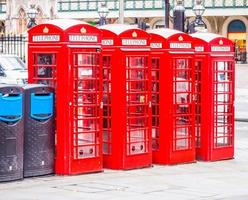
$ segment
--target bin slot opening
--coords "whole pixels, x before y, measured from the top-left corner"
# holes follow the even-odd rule
[[[51,93],[36,93],[33,95],[38,96],[50,96]]]
[[[3,98],[12,97],[17,97],[21,95],[18,93],[8,93],[4,94],[3,92],[2,96]]]

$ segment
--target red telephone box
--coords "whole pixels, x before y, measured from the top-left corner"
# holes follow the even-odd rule
[[[150,100],[151,96],[150,91],[150,58],[149,35],[145,31],[126,25],[113,24],[100,27],[103,34],[102,44],[103,76],[103,149],[104,167],[115,169],[128,169],[139,168],[151,165],[152,161],[151,142],[151,115]]]
[[[234,76],[234,47],[231,41],[219,35],[208,33],[196,33],[191,35],[194,37],[195,54],[196,82],[196,99],[197,103],[196,110],[196,123],[198,128],[196,130],[196,149],[198,159],[208,161],[213,161],[233,158],[234,154]]]
[[[153,162],[161,164],[173,164],[191,162],[195,161],[194,121],[194,103],[193,99],[194,89],[194,54],[192,38],[185,33],[170,29],[155,29],[149,31],[151,38],[152,82],[152,136]]]
[[[55,170],[55,174],[75,174],[99,171],[102,170],[102,110],[101,102],[102,96],[102,71],[100,61],[101,33],[99,29],[82,22],[74,20],[66,20],[52,20],[47,23],[36,26],[29,31],[29,48],[28,57],[29,83],[41,83],[51,85],[55,87],[56,95],[56,147]]]

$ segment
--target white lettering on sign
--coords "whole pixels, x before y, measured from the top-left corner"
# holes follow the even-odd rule
[[[60,35],[35,35],[32,37],[33,41],[34,42],[56,42],[60,41]]]
[[[231,50],[230,46],[212,46],[211,49],[211,51],[216,52],[224,52],[222,51],[226,52],[230,52]]]
[[[196,46],[195,49],[196,52],[203,52],[204,51],[204,47],[202,46]]]
[[[151,45],[151,48],[162,48],[162,43],[151,43],[150,47]]]
[[[115,42],[111,39],[105,39],[107,40],[102,40],[102,45],[107,45],[107,46],[115,44],[113,43]]]
[[[97,42],[98,39],[97,36],[91,35],[69,35],[69,41],[74,42]]]
[[[147,45],[147,40],[137,39],[122,39],[122,45],[131,45],[129,46],[133,45],[137,45],[142,46]]]
[[[191,43],[170,43],[170,48],[179,49],[187,49],[191,48]]]

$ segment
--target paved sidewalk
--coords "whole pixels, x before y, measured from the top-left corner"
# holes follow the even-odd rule
[[[244,120],[248,121],[248,64],[244,64],[240,65],[237,64],[236,67],[236,82],[235,89],[236,87],[235,106],[235,119],[238,120]]]
[[[248,123],[236,122],[236,159],[217,162],[200,162],[189,164],[170,166],[160,166],[156,165],[151,168],[127,171],[120,171],[106,170],[102,173],[65,177],[55,176],[26,179],[22,181],[0,184],[0,200],[127,200],[183,200],[248,200],[248,194]]]

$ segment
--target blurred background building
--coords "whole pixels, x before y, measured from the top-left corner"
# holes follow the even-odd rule
[[[38,24],[54,18],[71,18],[83,20],[89,22],[94,25],[99,21],[99,8],[104,1],[109,11],[107,18],[107,23],[115,23],[118,21],[119,13],[119,0],[0,0],[0,33],[5,34],[11,33],[16,34],[21,34],[27,32],[28,17],[28,13],[31,5],[35,5],[37,11],[36,22]],[[227,37],[235,42],[236,46],[237,59],[242,59],[242,56],[245,56],[248,49],[248,0],[204,0],[203,3],[206,9],[203,16],[203,20],[207,26],[209,32],[217,33]],[[150,26],[150,28],[158,28],[164,26],[164,14],[165,0],[124,0],[124,15],[125,23],[134,24],[141,20]],[[194,18],[193,8],[196,0],[184,0],[184,6],[186,11],[187,20],[189,24]],[[173,8],[176,4],[176,0],[170,0],[171,9],[170,16],[170,27],[172,27],[173,18]]]

